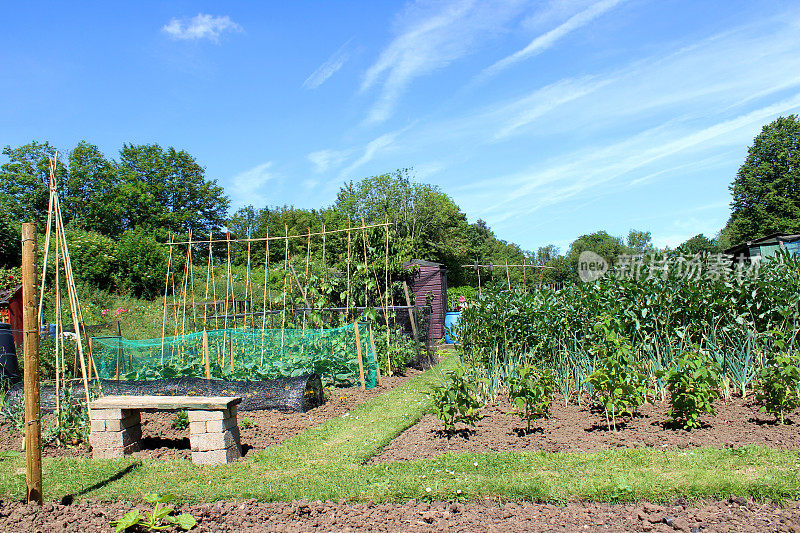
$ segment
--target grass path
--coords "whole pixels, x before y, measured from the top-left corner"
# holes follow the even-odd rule
[[[763,500],[800,499],[800,452],[780,451],[759,447],[720,450],[707,448],[668,451],[655,449],[611,450],[591,454],[541,453],[447,454],[437,458],[410,462],[367,465],[363,464],[402,431],[416,422],[429,407],[426,391],[442,369],[432,369],[401,386],[368,401],[346,415],[331,420],[235,464],[215,467],[199,467],[186,460],[171,461],[126,459],[96,461],[88,459],[58,458],[45,459],[44,487],[46,499],[78,498],[138,500],[141,492],[173,492],[183,501],[194,502],[256,498],[260,500],[290,500],[295,499],[401,501],[412,499],[492,498],[558,502],[573,499],[608,501],[648,500],[659,501],[681,496],[690,498],[740,496]],[[0,497],[23,498],[25,477],[16,473],[24,464],[22,457],[0,458]],[[445,369],[455,363],[451,359],[441,364]]]

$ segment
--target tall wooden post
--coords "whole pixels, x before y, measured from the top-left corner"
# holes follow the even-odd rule
[[[22,266],[23,288],[23,335],[25,429],[26,479],[26,498],[28,502],[34,501],[41,505],[43,501],[41,458],[41,434],[39,382],[38,337],[36,275],[35,269],[36,261],[36,228],[34,223],[22,223]]]

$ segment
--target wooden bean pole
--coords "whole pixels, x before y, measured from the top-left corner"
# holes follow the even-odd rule
[[[25,431],[26,481],[26,501],[43,504],[41,455],[41,433],[39,375],[38,339],[36,280],[36,226],[32,223],[22,223],[22,266],[23,288],[23,335]]]

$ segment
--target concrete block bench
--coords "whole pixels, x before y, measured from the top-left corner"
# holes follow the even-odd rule
[[[140,411],[144,409],[159,410],[188,410],[192,462],[196,464],[226,464],[241,457],[240,435],[237,420],[237,404],[241,403],[242,397],[162,396],[105,396],[89,403],[91,423],[90,441],[94,458],[120,457],[139,450],[142,436]]]

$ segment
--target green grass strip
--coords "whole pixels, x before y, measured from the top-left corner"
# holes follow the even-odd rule
[[[102,500],[138,500],[142,492],[172,492],[185,502],[198,502],[254,498],[267,501],[282,501],[295,499],[401,501],[412,499],[464,499],[489,498],[558,502],[576,499],[603,501],[664,501],[680,496],[691,498],[740,496],[763,500],[800,499],[800,452],[774,450],[756,446],[722,450],[707,448],[668,451],[657,449],[610,450],[597,453],[520,453],[448,454],[432,459],[384,464],[363,465],[398,434],[417,421],[430,405],[426,393],[430,384],[439,378],[441,368],[424,373],[404,385],[370,400],[343,417],[337,417],[239,463],[214,467],[199,467],[186,460],[166,461],[144,459],[95,460],[67,458],[44,459],[44,497],[57,500],[66,496]],[[24,494],[24,458],[18,456],[0,459],[0,496],[21,499]],[[446,368],[455,364],[453,358],[442,365]]]

